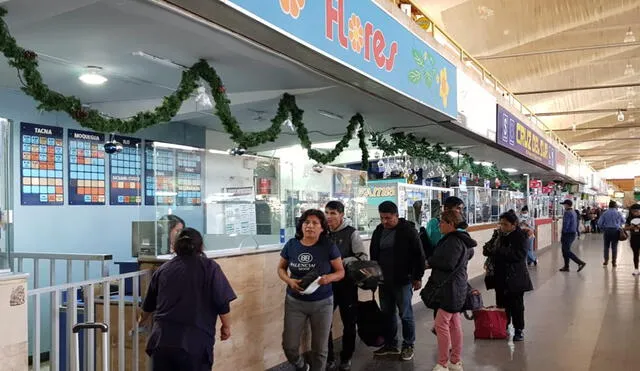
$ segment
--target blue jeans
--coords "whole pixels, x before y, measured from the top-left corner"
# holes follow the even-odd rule
[[[402,325],[403,347],[413,346],[415,342],[415,321],[411,301],[413,293],[413,289],[411,284],[399,286],[384,284],[380,286],[380,294],[381,310],[387,319],[387,328],[385,332],[385,346],[398,347],[398,327],[396,314],[399,310],[399,313]]]
[[[576,238],[576,233],[562,233],[561,238],[562,252],[564,260],[564,268],[568,268],[570,259],[571,260],[578,264],[584,263],[571,251],[571,247]]]
[[[537,261],[537,259],[536,255],[534,251],[534,247],[535,237],[532,237],[528,239],[527,263],[531,264]]]
[[[617,250],[619,239],[619,233],[620,235],[619,229],[615,228],[605,228],[603,237],[604,243],[604,261],[608,263],[609,257],[609,250],[611,247],[612,253],[612,261],[615,265],[617,258]]]

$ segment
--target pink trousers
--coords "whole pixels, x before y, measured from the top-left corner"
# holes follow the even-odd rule
[[[450,313],[440,309],[438,309],[435,321],[435,327],[437,335],[438,347],[438,363],[446,368],[449,361],[454,364],[460,362],[463,344],[463,334],[461,324],[461,318],[460,313]],[[449,351],[451,348],[451,354]]]

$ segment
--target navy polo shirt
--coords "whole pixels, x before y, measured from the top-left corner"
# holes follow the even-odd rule
[[[332,273],[331,261],[341,256],[339,249],[334,243],[324,239],[312,246],[306,246],[302,244],[296,239],[290,239],[285,245],[281,251],[281,257],[287,260],[292,279],[300,279],[314,269],[320,275],[326,275]],[[297,299],[305,301],[313,301],[322,300],[332,296],[333,294],[331,285],[321,285],[316,291],[308,295],[299,294],[287,286],[287,293]]]
[[[215,340],[217,316],[230,312],[229,304],[236,296],[221,268],[216,262],[203,256],[176,256],[156,270],[153,275],[143,305],[144,312],[153,312],[154,321],[146,351],[150,356],[155,350],[165,348],[182,349],[196,357],[202,356],[204,360],[213,363],[213,347]]]

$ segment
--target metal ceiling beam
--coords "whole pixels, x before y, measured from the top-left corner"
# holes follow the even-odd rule
[[[513,58],[552,54],[584,51],[613,48],[621,48],[640,47],[640,42],[633,42],[627,43],[622,42],[616,43],[603,44],[579,47],[568,48],[552,49],[508,54],[473,57],[478,60],[492,60]]]
[[[640,109],[636,108],[631,109],[627,108],[604,108],[602,109],[580,110],[569,111],[565,111],[545,112],[535,113],[535,116],[541,117],[546,116],[556,116],[567,115],[586,114],[603,113],[616,112],[616,113],[620,111],[625,112],[631,112],[640,111]],[[530,114],[526,114],[526,116],[531,116]]]
[[[553,129],[554,132],[567,132],[571,131],[573,132],[577,131],[596,130],[626,129],[633,128],[640,128],[640,125],[630,125],[628,126],[605,126],[589,127],[579,128],[581,127],[563,129]]]
[[[636,140],[640,140],[640,137],[626,137],[628,138],[623,138],[597,139],[587,139],[583,140],[581,139],[573,141],[569,141],[568,143],[579,144],[579,143],[590,142],[611,141],[623,141]],[[576,150],[576,152],[580,152],[580,150]]]
[[[567,92],[578,91],[598,90],[605,89],[614,89],[623,88],[636,87],[640,86],[640,83],[627,83],[623,84],[615,84],[601,85],[587,86],[571,88],[565,88],[553,89],[530,91],[517,92],[511,93],[514,95],[527,95],[546,94]]]

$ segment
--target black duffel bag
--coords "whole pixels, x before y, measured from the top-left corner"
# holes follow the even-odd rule
[[[372,299],[368,301],[358,301],[357,306],[357,332],[362,342],[371,347],[380,347],[384,345],[385,341],[384,336],[384,332],[386,324],[386,319],[375,299],[375,290],[372,290]]]
[[[382,280],[382,272],[379,264],[375,261],[356,260],[347,265],[346,272],[347,279],[363,290],[376,290],[380,281]]]

